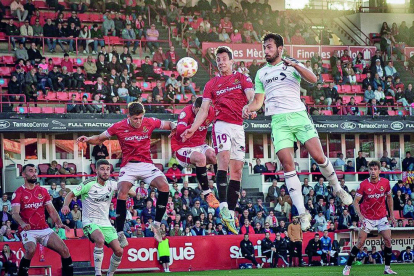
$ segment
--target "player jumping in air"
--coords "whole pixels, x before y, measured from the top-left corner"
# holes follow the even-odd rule
[[[347,264],[343,270],[343,275],[350,275],[351,266],[356,256],[365,243],[366,238],[370,231],[376,228],[384,240],[385,245],[384,252],[385,265],[384,274],[398,274],[392,270],[391,271],[390,264],[392,255],[391,234],[390,225],[387,218],[387,213],[386,204],[387,204],[391,221],[395,226],[396,220],[393,213],[393,200],[389,180],[379,177],[381,165],[379,161],[372,161],[368,164],[369,172],[369,178],[361,182],[357,191],[353,204],[356,212],[362,225],[359,230],[358,241],[349,254]],[[364,202],[360,203],[361,199]]]
[[[111,248],[113,252],[110,261],[110,265],[107,276],[112,276],[121,262],[123,251],[118,240],[118,236],[116,230],[111,224],[109,220],[109,207],[114,193],[117,189],[117,181],[109,180],[111,167],[109,163],[105,158],[97,161],[96,165],[97,177],[91,178],[78,185],[73,191],[69,192],[65,198],[64,205],[61,210],[64,215],[70,213],[69,205],[74,197],[81,197],[83,209],[82,210],[82,217],[83,231],[95,245],[94,254],[95,276],[102,276],[101,268],[104,254],[104,244]]]
[[[33,164],[27,164],[22,169],[22,175],[24,179],[24,184],[16,190],[12,197],[12,217],[19,225],[19,230],[25,251],[24,255],[20,262],[18,276],[28,276],[28,271],[38,243],[56,252],[61,256],[62,264],[62,276],[73,276],[73,266],[71,257],[68,249],[65,244],[53,230],[49,228],[45,218],[45,208],[54,222],[56,228],[62,228],[69,229],[62,222],[57,212],[52,203],[49,193],[45,188],[35,185],[37,181],[37,170]]]
[[[223,222],[228,229],[238,235],[234,220],[234,212],[237,202],[240,188],[245,155],[245,134],[243,126],[242,108],[253,98],[254,94],[253,84],[249,78],[242,74],[232,70],[234,62],[232,50],[225,46],[217,47],[216,54],[216,60],[218,69],[220,74],[209,81],[205,86],[203,96],[203,102],[191,127],[185,130],[182,135],[184,141],[194,135],[199,128],[204,123],[208,116],[210,108],[210,104],[213,104],[216,117],[213,126],[212,134],[213,144],[217,155],[218,171],[217,169],[216,179],[220,202],[220,212]],[[230,168],[230,180],[227,185],[227,172]]]
[[[150,151],[151,135],[154,129],[175,130],[176,126],[173,122],[164,121],[154,118],[145,118],[145,108],[141,103],[133,102],[128,107],[128,114],[127,118],[113,125],[100,135],[95,135],[90,137],[82,136],[77,139],[78,142],[86,142],[90,144],[97,145],[104,142],[114,135],[118,138],[123,155],[118,183],[118,195],[116,209],[116,228],[120,245],[123,248],[129,244],[124,234],[123,229],[125,222],[127,209],[126,202],[129,190],[137,180],[143,180],[144,182],[157,188],[158,192],[158,199],[156,205],[156,213],[155,220],[151,225],[155,238],[159,243],[162,239],[160,228],[160,223],[165,213],[168,200],[169,190],[169,186],[164,174],[154,165],[151,159]]]
[[[341,187],[334,169],[328,158],[324,155],[316,129],[308,115],[305,107],[300,98],[300,84],[302,76],[308,82],[313,83],[317,82],[317,77],[302,64],[293,59],[283,59],[283,38],[279,34],[269,33],[263,37],[263,47],[267,64],[257,72],[255,80],[255,93],[254,100],[243,108],[243,116],[247,117],[253,112],[259,110],[265,101],[265,115],[272,116],[272,138],[275,150],[282,165],[287,186],[289,190],[289,194],[300,215],[301,225],[304,232],[310,227],[311,216],[305,208],[301,191],[301,184],[295,169],[293,144],[298,140],[303,144],[311,156],[317,163],[323,175],[333,187],[333,191],[342,201],[346,205],[352,204],[352,197],[345,191]]]
[[[215,151],[205,143],[208,126],[214,121],[214,110],[211,106],[209,109],[208,116],[202,125],[198,129],[191,138],[183,142],[180,135],[187,129],[191,127],[203,101],[202,96],[196,99],[195,104],[186,106],[181,112],[178,119],[176,133],[172,135],[171,144],[172,151],[176,153],[176,158],[182,167],[189,167],[195,164],[197,179],[201,186],[206,201],[211,208],[219,208],[219,203],[218,201],[208,186],[207,168],[206,167],[207,164],[215,164],[217,163]]]

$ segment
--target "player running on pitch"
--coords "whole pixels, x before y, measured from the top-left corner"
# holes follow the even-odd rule
[[[110,180],[110,172],[111,168],[109,163],[105,158],[97,161],[96,165],[97,177],[91,178],[78,185],[73,191],[69,192],[65,198],[64,205],[61,210],[64,215],[70,213],[69,205],[74,197],[81,197],[83,209],[82,214],[83,231],[95,245],[94,252],[95,275],[99,276],[103,275],[101,270],[104,254],[104,244],[111,248],[113,252],[110,261],[110,265],[107,276],[112,276],[118,267],[122,258],[123,250],[120,246],[117,233],[115,229],[111,224],[109,220],[109,207],[114,193],[117,189],[117,185],[116,181]]]
[[[284,175],[290,196],[300,215],[301,225],[304,232],[310,227],[311,216],[305,208],[301,191],[301,183],[295,171],[293,145],[298,139],[303,144],[311,156],[317,163],[323,176],[328,180],[334,192],[346,206],[352,204],[352,197],[345,191],[341,187],[334,169],[328,158],[324,155],[316,129],[308,115],[305,107],[300,98],[300,84],[302,76],[308,82],[313,83],[317,82],[317,77],[302,64],[293,59],[283,59],[283,38],[279,34],[269,33],[263,37],[263,46],[267,65],[258,70],[255,80],[255,95],[254,100],[243,108],[243,116],[247,117],[254,111],[260,109],[265,101],[265,115],[272,115],[272,138],[275,150],[284,170]]]
[[[35,185],[37,181],[37,171],[34,164],[27,164],[22,169],[22,175],[24,179],[24,185],[20,186],[15,192],[12,197],[12,217],[19,225],[19,230],[25,251],[24,255],[20,262],[18,276],[29,276],[28,271],[30,267],[31,260],[35,254],[37,242],[48,248],[56,252],[61,256],[62,264],[62,276],[73,276],[73,266],[71,257],[68,249],[65,244],[53,230],[49,228],[45,218],[45,209],[46,209],[55,225],[56,228],[64,228],[68,230],[70,229],[63,224],[57,212],[52,203],[49,193],[45,188]]]
[[[388,206],[389,214],[391,221],[395,226],[396,220],[393,213],[393,200],[389,180],[379,177],[381,165],[379,161],[372,161],[368,164],[369,172],[369,178],[361,182],[357,191],[353,204],[355,210],[362,225],[358,233],[358,241],[349,254],[347,264],[343,270],[343,275],[350,275],[351,266],[360,249],[364,246],[366,238],[370,231],[376,228],[384,240],[385,245],[384,252],[385,265],[384,274],[398,274],[390,268],[392,254],[391,235],[390,225],[387,218],[387,212],[386,205]],[[364,202],[360,203],[361,199]]]
[[[176,133],[172,135],[171,142],[171,148],[173,152],[176,152],[176,157],[181,166],[188,167],[195,165],[197,179],[201,186],[206,201],[211,208],[219,208],[219,203],[214,194],[208,187],[207,164],[217,164],[216,155],[213,149],[205,143],[208,127],[214,120],[214,110],[211,106],[209,109],[208,116],[202,125],[198,129],[191,138],[183,142],[180,135],[187,129],[191,127],[203,101],[203,97],[198,97],[193,105],[189,105],[182,109],[178,119]]]
[[[157,188],[158,194],[158,199],[156,205],[156,213],[155,220],[151,225],[155,238],[158,242],[162,240],[160,229],[160,223],[165,212],[169,193],[169,186],[164,174],[153,164],[150,153],[151,135],[154,129],[175,130],[176,126],[174,122],[162,121],[156,118],[145,118],[145,107],[140,103],[134,102],[129,104],[127,118],[113,125],[100,135],[95,135],[90,137],[82,136],[77,139],[78,142],[85,142],[95,145],[102,143],[114,135],[118,138],[123,156],[119,175],[118,186],[118,195],[116,209],[116,229],[118,233],[118,238],[122,249],[129,244],[124,234],[123,229],[125,222],[127,209],[126,202],[129,190],[137,180],[143,180],[144,182]]]
[[[220,75],[213,78],[205,85],[203,96],[203,102],[191,127],[183,132],[182,136],[184,141],[192,136],[205,121],[208,115],[210,104],[213,104],[216,117],[213,126],[212,135],[213,143],[217,156],[218,170],[216,175],[216,179],[220,202],[220,212],[223,222],[228,229],[238,235],[234,220],[234,212],[237,202],[240,188],[245,155],[245,134],[243,126],[242,108],[253,98],[254,94],[253,84],[249,78],[242,74],[232,70],[234,62],[232,50],[225,46],[219,46],[216,51],[216,59],[217,65]],[[230,168],[230,180],[227,185],[227,172]]]

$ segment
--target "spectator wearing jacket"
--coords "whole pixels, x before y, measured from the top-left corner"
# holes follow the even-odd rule
[[[332,81],[329,85],[329,87],[325,89],[325,99],[324,103],[329,106],[332,104],[336,104],[336,102],[340,97],[338,92],[336,88],[335,89],[335,85]],[[332,107],[328,107],[328,110],[332,109],[330,108]]]
[[[27,60],[29,59],[28,55],[27,50],[24,46],[24,44],[23,42],[19,42],[19,47],[16,49],[15,54],[17,60],[23,59],[21,60]]]
[[[94,24],[92,29],[91,30],[91,39],[95,40],[94,41],[94,45],[93,52],[92,52],[94,55],[97,54],[98,50],[98,43],[102,48],[105,44],[103,39],[103,35],[101,29],[99,29],[97,24]]]
[[[278,183],[276,179],[274,179],[271,186],[268,189],[268,193],[266,197],[266,201],[269,202],[273,203],[273,207],[277,202],[277,200],[280,194],[280,188],[278,187],[277,186]]]
[[[316,233],[313,239],[310,240],[305,250],[306,254],[308,255],[309,261],[309,266],[313,266],[312,261],[313,256],[322,256],[322,243],[320,239],[320,237],[318,233]],[[323,262],[321,259],[321,264],[323,264]]]
[[[49,52],[54,52],[56,47],[57,40],[52,38],[57,37],[57,34],[55,25],[52,24],[52,22],[51,18],[48,18],[45,25],[43,27],[43,35],[48,46]]]
[[[409,246],[407,246],[405,251],[402,253],[402,257],[401,258],[404,263],[413,263],[414,261],[414,254],[411,250],[411,247]]]
[[[110,13],[106,13],[105,16],[105,18],[103,24],[104,36],[108,36],[108,33],[111,32],[112,36],[116,36],[115,24],[113,18],[112,20],[112,16]]]
[[[250,261],[258,268],[262,267],[258,264],[258,263],[255,258],[255,253],[254,248],[252,243],[249,239],[249,234],[245,234],[244,237],[244,238],[240,243],[240,247],[242,256]]]
[[[131,50],[132,54],[136,54],[136,49],[137,49],[139,45],[139,41],[136,40],[136,34],[134,30],[132,30],[131,25],[132,24],[127,24],[125,29],[122,30],[122,38],[126,40],[125,43],[128,49],[133,42],[134,45],[132,52]],[[135,40],[136,41],[131,41],[131,40]]]
[[[14,0],[10,5],[11,14],[15,17],[17,17],[20,22],[24,22],[28,15],[28,10],[25,10],[24,6],[20,3],[20,0]]]
[[[281,258],[284,263],[287,267],[288,263],[289,265],[287,255],[288,248],[288,244],[285,238],[282,237],[280,232],[278,232],[277,234],[276,232],[276,237],[273,243],[275,250],[276,256],[274,256],[274,262],[272,267],[276,267],[278,263],[279,258]]]
[[[13,18],[12,20],[11,18],[5,28],[5,32],[7,36],[16,36],[20,34],[19,30],[18,29],[14,24]],[[16,38],[12,37],[10,37],[10,41],[12,44],[13,49],[14,51],[16,50],[16,46],[15,44]]]

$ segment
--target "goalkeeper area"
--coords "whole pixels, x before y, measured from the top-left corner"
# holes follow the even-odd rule
[[[191,275],[198,276],[226,276],[230,275],[262,276],[272,275],[283,276],[300,276],[304,275],[309,276],[327,276],[342,275],[343,266],[326,266],[322,267],[280,268],[245,269],[233,270],[220,271],[222,270],[203,271],[179,272],[172,274],[179,276],[187,276]],[[370,276],[383,275],[384,265],[353,265],[350,275],[353,276]],[[391,268],[400,275],[413,275],[414,268],[414,264],[391,264]],[[165,275],[165,273],[145,273],[137,275],[144,276]],[[129,276],[134,274],[114,274],[117,276]],[[174,273],[173,265],[170,270]]]

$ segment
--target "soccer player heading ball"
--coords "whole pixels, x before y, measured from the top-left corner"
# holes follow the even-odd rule
[[[362,225],[359,230],[358,241],[349,254],[347,264],[343,270],[343,275],[350,275],[351,266],[360,249],[364,246],[366,238],[370,231],[376,228],[384,240],[385,245],[384,252],[385,265],[384,274],[398,274],[392,270],[391,271],[390,264],[392,255],[391,234],[390,225],[387,218],[387,214],[386,203],[388,207],[390,218],[395,225],[396,221],[393,212],[393,200],[389,180],[379,177],[381,165],[379,161],[371,161],[368,165],[370,177],[360,183],[358,190],[357,190],[353,205]],[[363,199],[362,203],[359,202]]]
[[[154,165],[151,159],[150,150],[151,135],[155,128],[175,131],[176,126],[174,122],[162,121],[156,118],[145,118],[145,108],[140,102],[131,102],[128,107],[128,114],[127,118],[113,125],[100,135],[95,135],[91,137],[82,136],[77,139],[77,142],[86,142],[90,144],[97,145],[109,140],[111,136],[117,136],[120,143],[121,149],[123,155],[118,183],[118,194],[116,210],[116,228],[121,248],[127,247],[128,242],[123,231],[127,211],[126,202],[129,190],[137,180],[142,180],[147,184],[156,187],[158,191],[158,199],[156,205],[156,213],[155,220],[151,225],[155,238],[159,243],[162,239],[160,225],[162,218],[165,213],[168,200],[169,188],[165,175]]]
[[[220,74],[209,81],[205,86],[203,96],[203,102],[191,127],[185,130],[181,136],[184,142],[194,135],[206,120],[208,116],[210,108],[210,104],[213,104],[216,117],[213,126],[212,137],[213,141],[213,145],[217,154],[218,172],[217,170],[216,179],[220,202],[220,213],[223,223],[233,233],[238,234],[237,230],[235,226],[234,213],[238,198],[238,194],[241,184],[242,171],[244,163],[245,153],[245,134],[243,126],[242,107],[248,103],[254,96],[253,84],[250,78],[238,72],[232,70],[234,62],[232,50],[225,46],[217,47],[216,54],[216,60],[218,69]],[[230,180],[227,185],[227,172],[230,168]]]
[[[305,147],[313,159],[317,162],[321,172],[333,188],[334,194],[340,198],[345,205],[352,205],[352,197],[345,191],[341,187],[332,164],[323,152],[317,131],[307,112],[305,107],[300,98],[300,83],[302,78],[311,83],[316,83],[317,77],[302,64],[295,60],[282,58],[284,42],[281,35],[273,33],[269,33],[263,37],[263,45],[265,57],[267,64],[257,72],[255,83],[255,93],[254,100],[243,108],[243,115],[246,119],[255,111],[259,110],[265,101],[265,115],[272,116],[272,138],[275,150],[284,170],[284,174],[291,198],[300,215],[302,230],[307,230],[310,226],[311,216],[305,208],[301,191],[301,184],[296,172],[294,162],[294,151],[293,144],[299,140]]]

